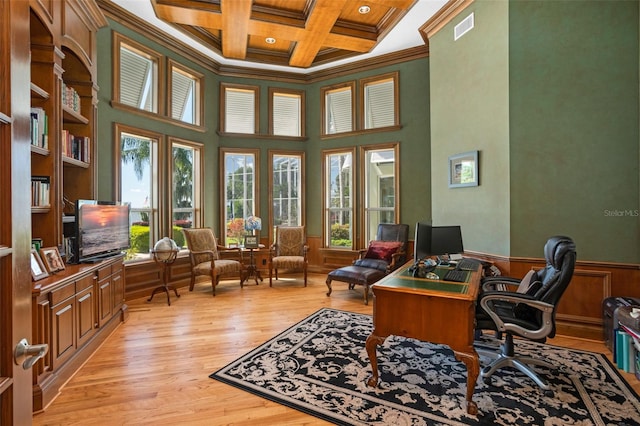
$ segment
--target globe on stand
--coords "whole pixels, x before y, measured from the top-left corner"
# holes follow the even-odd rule
[[[165,262],[174,260],[176,255],[179,250],[175,241],[167,237],[165,237],[156,242],[154,246],[153,251],[155,258],[159,261]]]

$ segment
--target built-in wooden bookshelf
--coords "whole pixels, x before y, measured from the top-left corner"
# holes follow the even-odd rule
[[[32,195],[31,202],[31,239],[41,239],[43,247],[57,247],[63,251],[65,225],[74,223],[73,204],[77,199],[97,199],[95,148],[97,132],[97,70],[96,33],[107,21],[94,0],[36,1],[29,1],[30,97],[30,147]],[[60,388],[125,317],[123,258],[113,258],[91,265],[68,265],[61,271],[50,272],[49,276],[32,284],[32,340],[36,343],[49,345],[49,351],[33,367],[33,410],[42,410],[57,394]],[[0,256],[9,252],[10,248],[0,247]]]
[[[96,165],[91,156],[95,152],[96,136],[97,71],[95,52],[95,34],[98,28],[106,23],[98,9],[89,2],[70,2],[62,4],[54,2],[51,7],[61,10],[48,10],[38,4],[32,5],[30,18],[31,52],[31,93],[32,121],[31,169],[32,181],[47,182],[43,185],[36,183],[32,185],[32,238],[42,238],[43,245],[63,248],[63,218],[73,215],[72,205],[76,199],[96,199]],[[56,22],[55,16],[63,16],[60,22]],[[41,193],[48,190],[48,194]]]

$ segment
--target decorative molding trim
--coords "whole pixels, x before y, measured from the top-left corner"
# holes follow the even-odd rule
[[[429,39],[466,8],[474,2],[474,0],[451,0],[424,24],[419,29],[420,34],[427,45],[429,44]]]

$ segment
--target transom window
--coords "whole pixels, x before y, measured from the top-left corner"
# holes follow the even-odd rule
[[[259,116],[258,112],[259,102],[259,87],[255,86],[232,85],[221,82],[220,123],[222,133],[231,133],[254,134],[258,133],[259,125]]]
[[[354,131],[353,124],[355,120],[354,100],[355,88],[355,83],[351,82],[340,86],[333,86],[321,89],[322,104],[322,110],[323,134],[329,135]]]
[[[276,136],[303,137],[305,124],[304,119],[304,114],[305,92],[300,90],[291,90],[285,89],[269,88],[270,114],[270,122],[269,133]]]
[[[397,72],[383,77],[378,76],[373,78],[360,80],[362,100],[362,129],[370,129],[386,127],[398,125],[398,111],[396,98],[397,88]]]
[[[114,45],[117,50],[116,60],[114,65],[117,72],[115,80],[117,89],[116,100],[125,105],[158,114],[158,98],[160,55],[149,49],[130,40],[123,39],[120,35],[116,34],[114,41]]]
[[[171,96],[169,104],[170,111],[170,115],[173,119],[196,125],[201,125],[202,91],[202,84],[203,76],[171,60],[169,65],[171,78],[170,83],[170,90]]]

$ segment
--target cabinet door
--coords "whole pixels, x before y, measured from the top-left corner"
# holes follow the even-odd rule
[[[52,308],[52,329],[53,337],[52,346],[53,366],[54,370],[58,368],[76,351],[76,336],[74,323],[75,313],[75,296],[66,299]]]
[[[83,346],[87,340],[91,338],[95,332],[95,317],[94,312],[95,310],[94,289],[92,285],[76,295],[77,315],[77,347],[79,348]],[[89,277],[92,283],[94,281]]]
[[[101,327],[112,317],[113,301],[113,288],[111,278],[110,276],[104,279],[103,279],[98,282],[98,326]]]
[[[124,280],[122,274],[122,268],[118,272],[113,275],[111,279],[112,283],[114,299],[113,308],[113,315],[120,309],[124,302],[124,295],[125,289]]]

